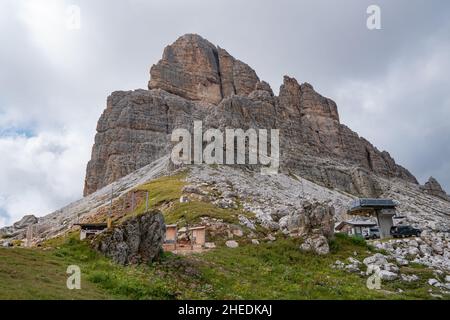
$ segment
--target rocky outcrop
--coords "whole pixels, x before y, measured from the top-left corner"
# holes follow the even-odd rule
[[[165,236],[165,225],[162,213],[158,211],[152,211],[129,219],[119,226],[110,231],[100,234],[93,241],[94,248],[109,257],[115,262],[123,265],[141,263],[148,263],[156,260],[162,251],[162,246]]]
[[[312,234],[319,234],[324,236],[328,239],[332,238],[334,233],[335,211],[333,207],[319,202],[312,203],[305,201],[300,209],[301,210],[290,210],[288,214],[285,215],[279,220],[283,230],[285,228],[289,233],[298,235],[302,237],[307,237]]]
[[[422,186],[421,187],[426,193],[440,198],[447,201],[450,201],[450,198],[444,190],[436,179],[432,177],[430,177],[428,181]]]
[[[217,105],[223,98],[234,94],[241,95],[247,95],[253,91],[256,84],[259,80],[254,70],[244,63],[234,58],[225,50],[215,46],[205,39],[195,34],[188,34],[181,37],[172,44],[165,48],[162,59],[155,65],[153,65],[150,71],[151,78],[148,87],[151,89],[161,89],[166,91],[191,100],[202,101]]]
[[[389,177],[398,177],[417,184],[416,179],[405,169],[397,165],[387,152],[380,152],[374,146],[340,123],[336,104],[331,100],[322,96],[314,90],[310,84],[299,85],[295,79],[286,76],[280,89],[279,106],[281,117],[277,122],[285,133],[281,149],[287,150],[284,154],[287,167],[300,167],[300,172],[306,175],[313,165],[324,161],[319,161],[315,159],[333,159],[343,166],[354,164],[372,173]],[[352,177],[352,173],[347,170],[343,173],[339,172],[333,168],[329,168],[316,173],[310,174],[314,181],[322,180],[324,184],[343,187],[341,180],[348,190],[361,188],[357,178]],[[304,154],[311,155],[312,159],[304,158]],[[330,167],[337,167],[334,163]],[[302,165],[306,168],[301,170]],[[303,151],[303,155],[299,151]]]
[[[223,129],[228,127],[235,128],[280,128],[280,158],[282,170],[289,170],[327,187],[337,188],[356,195],[374,197],[378,196],[381,191],[373,175],[379,175],[392,178],[399,178],[412,183],[417,183],[415,177],[404,168],[396,164],[387,152],[380,152],[366,140],[362,138],[340,123],[336,105],[333,101],[318,94],[309,83],[301,85],[293,78],[285,76],[279,97],[273,96],[270,90],[256,90],[247,97],[239,96],[233,96],[224,100],[206,116],[206,122],[211,126]]]
[[[18,235],[22,235],[21,238],[23,238],[25,234],[28,227],[37,223],[38,223],[39,219],[33,215],[26,215],[22,217],[22,219],[16,222],[11,226],[2,228],[0,230],[0,238],[4,237],[5,238],[14,237]]]
[[[450,233],[446,232],[435,232],[423,231],[420,237],[400,240],[378,241],[374,241],[373,245],[378,249],[384,250],[390,259],[400,266],[404,266],[412,263],[424,265],[433,270],[435,275],[439,278],[437,282],[442,284],[438,286],[446,290],[450,290],[450,281],[444,276],[450,272]],[[364,263],[369,264],[375,263],[373,259],[369,261],[364,260]],[[381,264],[386,264],[385,255]],[[409,279],[401,275],[402,278],[407,280]]]
[[[448,276],[450,269],[450,260],[449,245],[450,233],[436,233],[424,231],[420,237],[398,240],[399,239],[383,241],[377,240],[370,243],[385,254],[377,253],[367,257],[361,261],[353,257],[346,258],[346,262],[338,260],[330,267],[343,270],[352,273],[356,273],[367,278],[367,286],[374,289],[380,289],[383,283],[394,280],[406,283],[416,283],[421,282],[430,286],[428,291],[432,297],[450,293],[450,276]],[[427,267],[428,273],[413,274],[419,269],[415,268],[405,268],[411,264],[419,264]],[[365,265],[366,269],[364,272],[361,265]]]
[[[33,215],[26,215],[22,217],[22,219],[13,224],[13,227],[16,229],[22,229],[26,228],[31,225],[35,224],[38,222],[38,218]]]
[[[122,91],[114,92],[108,99],[107,106],[99,121],[91,159],[88,163],[85,182],[84,196],[170,153],[169,136],[174,128],[192,128],[193,120],[203,120],[203,128],[275,128],[280,129],[280,150],[281,170],[292,172],[329,188],[335,188],[355,195],[373,197],[382,193],[375,177],[398,178],[417,185],[415,177],[405,169],[397,164],[387,152],[379,150],[340,122],[337,107],[334,101],[321,95],[309,83],[299,84],[295,78],[285,76],[278,96],[274,95],[272,90],[266,82],[260,81],[254,70],[242,62],[232,57],[229,53],[197,35],[189,34],[181,37],[171,45],[165,48],[162,59],[151,68],[149,90]]]
[[[307,235],[311,234],[318,233],[324,236],[328,239],[332,238],[334,234],[335,212],[334,207],[321,203],[317,202],[313,203],[305,202],[303,205],[303,212],[301,212],[299,219],[300,224],[299,227],[300,235]]]
[[[288,228],[291,234],[298,231],[298,235],[304,239],[303,243],[301,244],[300,249],[304,251],[311,251],[321,255],[329,253],[329,247],[328,240],[332,238],[334,234],[334,219],[335,212],[333,207],[328,205],[316,202],[314,203],[305,202],[303,205],[303,211],[290,215],[288,221]]]

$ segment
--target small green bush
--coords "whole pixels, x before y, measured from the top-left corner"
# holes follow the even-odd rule
[[[344,242],[350,243],[357,246],[363,247],[367,247],[367,243],[365,239],[361,236],[351,236],[347,234],[343,233],[336,233],[335,236],[338,240],[339,239]]]

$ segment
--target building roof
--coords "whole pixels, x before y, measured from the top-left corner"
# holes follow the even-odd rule
[[[349,214],[353,215],[370,216],[375,214],[383,209],[394,209],[399,203],[391,199],[366,198],[360,198],[355,200],[350,203],[350,207],[348,211]]]
[[[204,229],[207,227],[203,226],[198,226],[196,227],[189,227],[189,230],[197,230]]]
[[[89,230],[96,229],[103,229],[107,228],[107,224],[105,223],[77,223],[73,225],[77,225],[81,227],[81,229],[91,229]]]
[[[394,208],[398,205],[397,204],[394,200],[390,199],[367,198],[366,198],[360,198],[351,202],[350,206],[350,210],[354,209],[365,208],[381,208],[379,209],[388,208]]]
[[[348,220],[346,221],[341,221],[340,224],[339,222],[335,228],[337,230],[341,230],[345,225],[349,225],[355,227],[372,227],[377,225],[378,224],[372,221],[354,220]]]

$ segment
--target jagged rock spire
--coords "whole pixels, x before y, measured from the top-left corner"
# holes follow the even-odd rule
[[[422,186],[422,189],[427,193],[443,199],[450,202],[450,198],[447,194],[443,189],[439,182],[433,177],[430,177],[428,181]]]
[[[186,34],[177,39],[174,43],[165,48],[162,59],[156,65],[152,66],[150,72],[151,78],[148,85],[149,89],[161,89],[166,91],[191,100],[202,101],[217,104],[224,98],[234,94],[241,95],[247,95],[253,91],[259,79],[255,71],[246,64],[234,58],[224,49],[215,46],[207,40],[196,34]]]

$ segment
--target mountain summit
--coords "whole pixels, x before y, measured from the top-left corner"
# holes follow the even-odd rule
[[[269,84],[260,80],[255,71],[246,64],[236,59],[225,50],[194,34],[186,34],[164,49],[162,59],[150,69],[149,90],[121,91],[113,92],[108,98],[106,108],[98,121],[96,138],[92,151],[92,157],[87,166],[84,195],[88,195],[102,187],[170,153],[170,133],[177,128],[191,128],[194,120],[202,120],[205,128],[267,128],[280,129],[280,162],[282,171],[295,173],[323,186],[335,188],[359,196],[377,196],[383,191],[375,177],[398,178],[417,185],[417,180],[409,171],[395,163],[387,151],[380,151],[369,142],[341,123],[335,102],[321,95],[308,83],[299,84],[295,78],[285,76],[278,96],[274,96]]]
[[[186,34],[165,48],[162,59],[150,69],[151,79],[148,84],[149,89],[161,89],[190,100],[201,101],[217,104],[224,98],[233,95],[247,95],[253,91],[259,79],[255,71],[246,64],[234,58],[225,50],[215,46],[201,36],[193,34]]]

